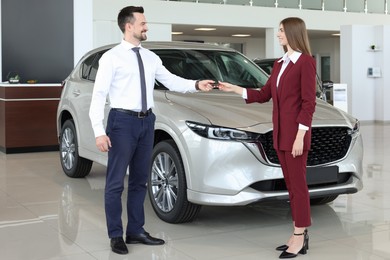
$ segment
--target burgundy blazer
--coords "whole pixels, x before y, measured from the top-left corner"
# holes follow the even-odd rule
[[[273,135],[274,149],[286,151],[291,151],[295,140],[299,125],[300,124],[310,127],[306,133],[304,139],[304,150],[309,150],[311,143],[311,127],[313,114],[315,110],[316,100],[316,68],[315,61],[310,55],[301,54],[295,65],[291,60],[282,75],[279,82],[279,87],[276,86],[277,78],[282,66],[282,62],[275,61],[271,75],[266,84],[259,90],[251,89],[247,89],[247,97],[246,102],[251,103],[256,102],[263,103],[269,101],[272,97],[273,105],[273,113],[272,117],[273,123]]]

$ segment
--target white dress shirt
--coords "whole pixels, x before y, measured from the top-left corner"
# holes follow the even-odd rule
[[[295,64],[301,55],[301,53],[296,51],[294,51],[289,57],[287,52],[286,52],[281,59],[277,61],[278,63],[283,62],[282,66],[277,78],[277,86],[278,88],[280,78],[283,73],[288,65],[290,61],[294,63]],[[301,124],[299,124],[299,129],[304,130],[309,130],[309,127]],[[245,88],[243,90],[242,97],[245,99],[247,99],[247,92]]]
[[[96,137],[106,134],[103,123],[104,115],[104,109],[107,95],[109,96],[110,106],[113,108],[119,108],[137,111],[141,111],[141,87],[138,63],[136,53],[131,49],[136,46],[122,39],[121,43],[104,53],[99,61],[99,68],[96,76],[89,114],[94,132]],[[155,78],[171,90],[181,92],[196,92],[195,85],[196,80],[187,80],[170,73],[162,64],[161,59],[153,52],[140,46],[140,53],[144,65],[146,86],[147,103],[148,109],[154,107],[154,103],[153,94]]]

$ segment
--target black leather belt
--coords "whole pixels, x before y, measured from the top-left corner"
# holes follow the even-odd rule
[[[119,108],[112,108],[112,110],[125,113],[133,116],[137,116],[139,118],[143,118],[148,116],[152,114],[152,109],[147,110],[144,114],[144,112],[138,112],[130,110]]]

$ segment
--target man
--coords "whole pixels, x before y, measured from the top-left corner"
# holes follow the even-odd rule
[[[153,92],[155,78],[161,82],[171,90],[182,92],[208,91],[212,89],[212,80],[197,81],[184,79],[172,74],[162,65],[162,61],[155,53],[143,48],[140,43],[147,39],[146,33],[148,29],[143,7],[127,6],[118,13],[118,25],[123,33],[123,39],[120,44],[105,53],[100,59],[89,114],[96,139],[96,147],[103,152],[108,152],[108,160],[105,193],[105,209],[108,232],[112,251],[119,254],[128,254],[127,244],[141,243],[149,245],[159,245],[164,244],[163,240],[151,236],[143,229],[144,221],[144,203],[146,192],[146,186],[153,144],[155,116],[152,111],[154,105]],[[123,240],[123,228],[121,219],[122,209],[121,195],[124,189],[124,178],[129,167],[127,207],[128,222],[126,229],[126,241]],[[108,94],[110,99],[111,109],[108,117],[106,131],[103,125],[105,102]]]

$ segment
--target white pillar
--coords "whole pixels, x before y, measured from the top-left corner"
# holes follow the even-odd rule
[[[389,87],[390,83],[390,62],[387,58],[390,53],[390,26],[384,25],[346,25],[341,26],[340,51],[340,77],[341,83],[346,83],[348,86],[348,111],[354,116],[363,121],[374,121],[389,122],[390,120],[390,91]],[[368,76],[368,68],[377,68],[382,72],[376,77]],[[369,47],[375,44],[379,49],[373,50]]]
[[[73,0],[74,12],[74,65],[76,65],[79,60],[85,53],[93,48],[93,0],[87,0],[79,1]]]
[[[147,38],[148,41],[171,41],[172,39],[172,25],[170,24],[152,23],[148,23],[148,27]]]
[[[278,28],[267,28],[266,31],[265,44],[266,42],[265,55],[266,57],[264,58],[277,58],[282,56],[283,54],[283,49],[278,40],[277,36]]]

